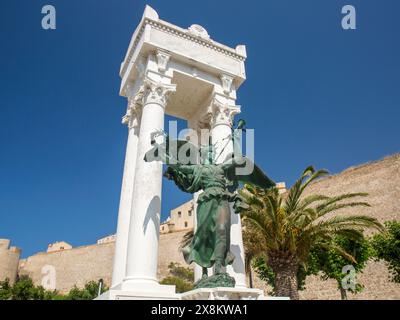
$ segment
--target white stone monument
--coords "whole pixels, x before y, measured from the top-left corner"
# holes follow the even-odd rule
[[[215,299],[215,297],[256,299],[262,297],[262,291],[257,289],[247,289],[246,284],[243,247],[240,216],[232,212],[231,241],[231,250],[236,256],[234,264],[227,267],[227,272],[236,279],[236,288],[199,289],[182,295],[175,293],[175,286],[160,285],[156,279],[157,271],[159,229],[161,206],[162,162],[147,163],[143,159],[145,152],[151,148],[151,133],[164,128],[164,115],[168,114],[187,121],[189,127],[197,131],[208,127],[212,141],[217,147],[217,154],[223,151],[220,161],[224,160],[224,155],[232,151],[233,146],[229,145],[223,149],[227,136],[231,134],[232,118],[240,112],[240,107],[236,105],[236,91],[245,79],[244,62],[246,58],[246,47],[240,44],[234,49],[214,41],[203,27],[194,24],[187,29],[183,29],[160,19],[156,11],[147,5],[143,16],[133,35],[126,55],[120,70],[121,81],[120,95],[127,97],[128,103],[127,111],[122,121],[127,125],[129,130],[119,210],[113,274],[111,289],[98,299]],[[195,271],[197,280],[201,271],[197,266]]]

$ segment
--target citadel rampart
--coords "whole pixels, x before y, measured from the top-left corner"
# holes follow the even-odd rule
[[[108,286],[111,280],[112,261],[114,253],[114,243],[105,243],[78,247],[67,250],[52,252],[45,252],[36,254],[20,261],[19,275],[29,275],[36,285],[42,285],[42,280],[50,268],[54,267],[56,279],[56,289],[61,292],[67,292],[75,285],[79,287],[83,287],[85,283],[92,280],[97,281],[102,278]]]
[[[48,266],[54,267],[56,278],[56,289],[63,293],[67,292],[75,285],[82,288],[90,280],[97,281],[101,278],[108,287],[110,285],[114,253],[114,241],[105,243],[78,247],[70,249],[53,252],[45,252],[36,254],[20,261],[19,275],[29,275],[37,286],[42,284],[42,280],[48,270]],[[168,274],[168,266],[170,262],[179,262],[183,265],[184,261],[182,256],[179,251],[179,244],[183,236],[188,231],[179,232],[160,235],[158,274],[160,280]]]
[[[331,176],[316,182],[310,186],[309,192],[322,194],[330,196],[346,193],[366,192],[369,194],[366,200],[372,207],[360,207],[345,209],[338,212],[340,214],[363,214],[375,217],[382,223],[389,220],[400,220],[400,154],[396,154],[380,160],[349,168],[339,174]],[[358,281],[365,286],[363,291],[356,295],[349,295],[349,299],[400,299],[400,284],[394,284],[388,280],[388,270],[383,262],[374,262],[370,261],[364,270],[363,274],[359,276]],[[318,277],[309,277],[306,281],[306,290],[300,293],[302,299],[340,299],[340,293],[334,281],[326,281],[322,282]]]
[[[18,268],[21,250],[16,247],[10,247],[10,240],[6,239],[0,239],[0,281],[8,278],[11,284],[13,284],[17,278]]]

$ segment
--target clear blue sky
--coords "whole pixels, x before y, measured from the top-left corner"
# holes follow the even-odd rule
[[[100,237],[115,232],[127,131],[120,121],[126,107],[126,100],[118,95],[120,81],[118,71],[133,32],[142,14],[146,2],[134,0],[1,0],[0,8],[0,237],[11,238],[14,244],[22,248],[24,257],[45,249],[48,243],[63,239],[76,246],[93,243]],[[396,0],[372,1],[342,0],[206,1],[147,1],[158,11],[161,18],[182,27],[197,23],[205,27],[214,40],[235,47],[238,43],[247,45],[247,80],[239,90],[238,103],[242,105],[242,116],[256,132],[256,160],[273,179],[291,184],[306,165],[328,168],[333,174],[350,166],[377,159],[399,151],[400,87],[400,2]],[[190,197],[176,189],[171,183],[163,181],[163,219],[172,208]],[[357,8],[357,31],[344,31],[341,27],[341,6],[351,3]],[[41,30],[41,7],[46,4],[55,5],[57,12],[57,31]]]

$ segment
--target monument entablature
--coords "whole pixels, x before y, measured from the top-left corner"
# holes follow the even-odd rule
[[[235,105],[236,91],[246,78],[244,64],[246,57],[246,51],[245,46],[239,45],[234,49],[212,40],[205,29],[198,25],[193,25],[186,29],[178,27],[160,19],[154,9],[147,6],[144,12],[142,19],[134,33],[124,60],[121,65],[120,74],[122,79],[121,83],[120,94],[127,97],[140,90],[142,83],[146,78],[165,84],[175,84],[179,89],[170,97],[170,101],[166,106],[165,113],[189,121],[191,116],[208,108],[214,96],[225,105]]]

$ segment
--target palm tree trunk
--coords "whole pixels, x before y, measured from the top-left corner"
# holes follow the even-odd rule
[[[290,253],[286,252],[281,252],[270,252],[268,258],[268,263],[272,269],[275,275],[275,296],[288,297],[293,300],[299,300],[298,287],[297,279],[298,263],[296,256]]]
[[[298,288],[297,279],[297,265],[292,266],[285,268],[279,269],[275,271],[275,290],[276,296],[286,297],[290,297],[290,299],[295,300],[299,300]]]

